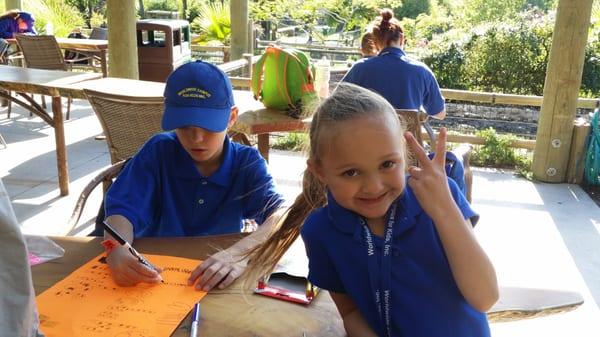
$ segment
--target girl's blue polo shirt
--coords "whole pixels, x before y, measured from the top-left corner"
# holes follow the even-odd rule
[[[260,225],[283,201],[282,196],[276,192],[273,180],[267,169],[266,162],[254,148],[232,142],[226,136],[223,147],[223,161],[218,170],[208,177],[202,176],[196,167],[193,160],[179,142],[174,132],[169,132],[154,135],[127,164],[107,193],[105,202],[106,216],[119,214],[124,216],[133,224],[135,237],[193,236],[233,233],[239,233],[243,227],[242,219],[254,219]]]
[[[418,109],[422,108],[430,115],[438,114],[445,109],[445,103],[438,84],[431,70],[423,63],[412,59],[405,55],[403,50],[393,47],[387,47],[376,56],[354,64],[342,80],[375,91],[385,98],[397,109]]]
[[[466,301],[457,287],[439,237],[431,219],[421,207],[410,187],[406,185],[406,190],[397,201],[397,219],[393,226],[391,262],[391,326],[392,336],[417,337],[483,337],[490,336],[486,315],[472,308]],[[329,193],[327,206],[314,211],[305,222],[301,232],[309,260],[309,279],[313,284],[333,292],[343,293],[351,297],[368,323],[379,336],[385,336],[384,328],[379,317],[369,274],[367,248],[361,217],[339,205]],[[465,218],[475,219],[476,215],[454,182],[449,179],[452,194]],[[372,235],[375,256],[381,261],[383,238]],[[375,277],[377,282],[381,282],[381,271]],[[376,267],[381,270],[380,261]]]

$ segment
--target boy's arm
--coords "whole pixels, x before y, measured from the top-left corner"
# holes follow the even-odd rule
[[[151,283],[157,283],[161,281],[159,273],[152,269],[147,267],[138,261],[129,251],[126,247],[118,244],[107,253],[107,263],[111,271],[112,276],[115,282],[120,286],[133,286],[140,282]],[[133,231],[133,226],[128,219],[121,215],[112,215],[106,218],[106,222],[128,242],[132,244],[134,236]],[[104,231],[104,240],[116,240],[109,234]]]
[[[376,333],[372,330],[356,306],[353,300],[347,295],[342,293],[330,292],[332,298],[344,323],[344,327],[349,337],[361,336],[362,337],[377,337]]]
[[[189,285],[196,283],[196,290],[209,291],[218,284],[218,288],[222,289],[228,286],[240,276],[246,267],[246,261],[240,259],[249,249],[265,241],[267,237],[271,234],[271,230],[284,213],[285,208],[279,208],[272,213],[256,231],[235,243],[235,244],[224,250],[217,252],[197,266],[192,272],[188,280]]]

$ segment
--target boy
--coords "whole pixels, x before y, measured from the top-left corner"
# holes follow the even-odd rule
[[[221,289],[233,282],[245,268],[239,261],[242,253],[265,239],[271,226],[278,218],[275,212],[283,202],[282,196],[275,191],[275,187],[264,160],[254,148],[231,142],[226,131],[237,120],[238,108],[234,105],[232,88],[228,77],[216,66],[199,61],[180,66],[167,79],[165,91],[165,109],[162,122],[163,130],[176,130],[153,136],[127,164],[107,193],[105,204],[107,222],[128,241],[141,237],[163,237],[209,235],[241,232],[243,219],[254,219],[260,226],[258,230],[229,248],[208,258],[191,273],[188,283],[206,292],[218,284]],[[159,273],[143,265],[121,246],[117,245],[108,251],[107,261],[117,285],[128,286],[143,282],[153,283],[161,280]],[[112,240],[111,236],[105,233],[105,239]]]

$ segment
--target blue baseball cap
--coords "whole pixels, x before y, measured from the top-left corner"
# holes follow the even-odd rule
[[[213,132],[221,132],[226,129],[234,102],[232,87],[229,79],[226,74],[214,65],[200,61],[196,61],[184,64],[171,73],[167,80],[164,93],[165,101],[165,108],[162,120],[162,128],[167,131],[182,127],[191,126],[200,127]]]
[[[31,23],[35,21],[35,19],[33,15],[27,12],[19,12],[17,19],[21,19],[26,22]]]

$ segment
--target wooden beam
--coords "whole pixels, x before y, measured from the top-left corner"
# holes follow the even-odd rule
[[[248,43],[248,0],[231,0],[230,3],[231,29],[231,53],[230,57],[231,61],[240,59],[245,52],[246,54]]]
[[[573,120],[575,115],[583,68],[584,55],[590,22],[592,4],[594,0],[560,0],[558,4],[553,39],[544,86],[543,99],[538,126],[532,169],[534,178],[546,182],[565,182],[573,132]]]
[[[109,76],[114,77],[133,79],[139,79],[137,42],[136,33],[136,24],[137,20],[135,8],[135,0],[107,0],[107,7],[108,36],[109,46]]]

